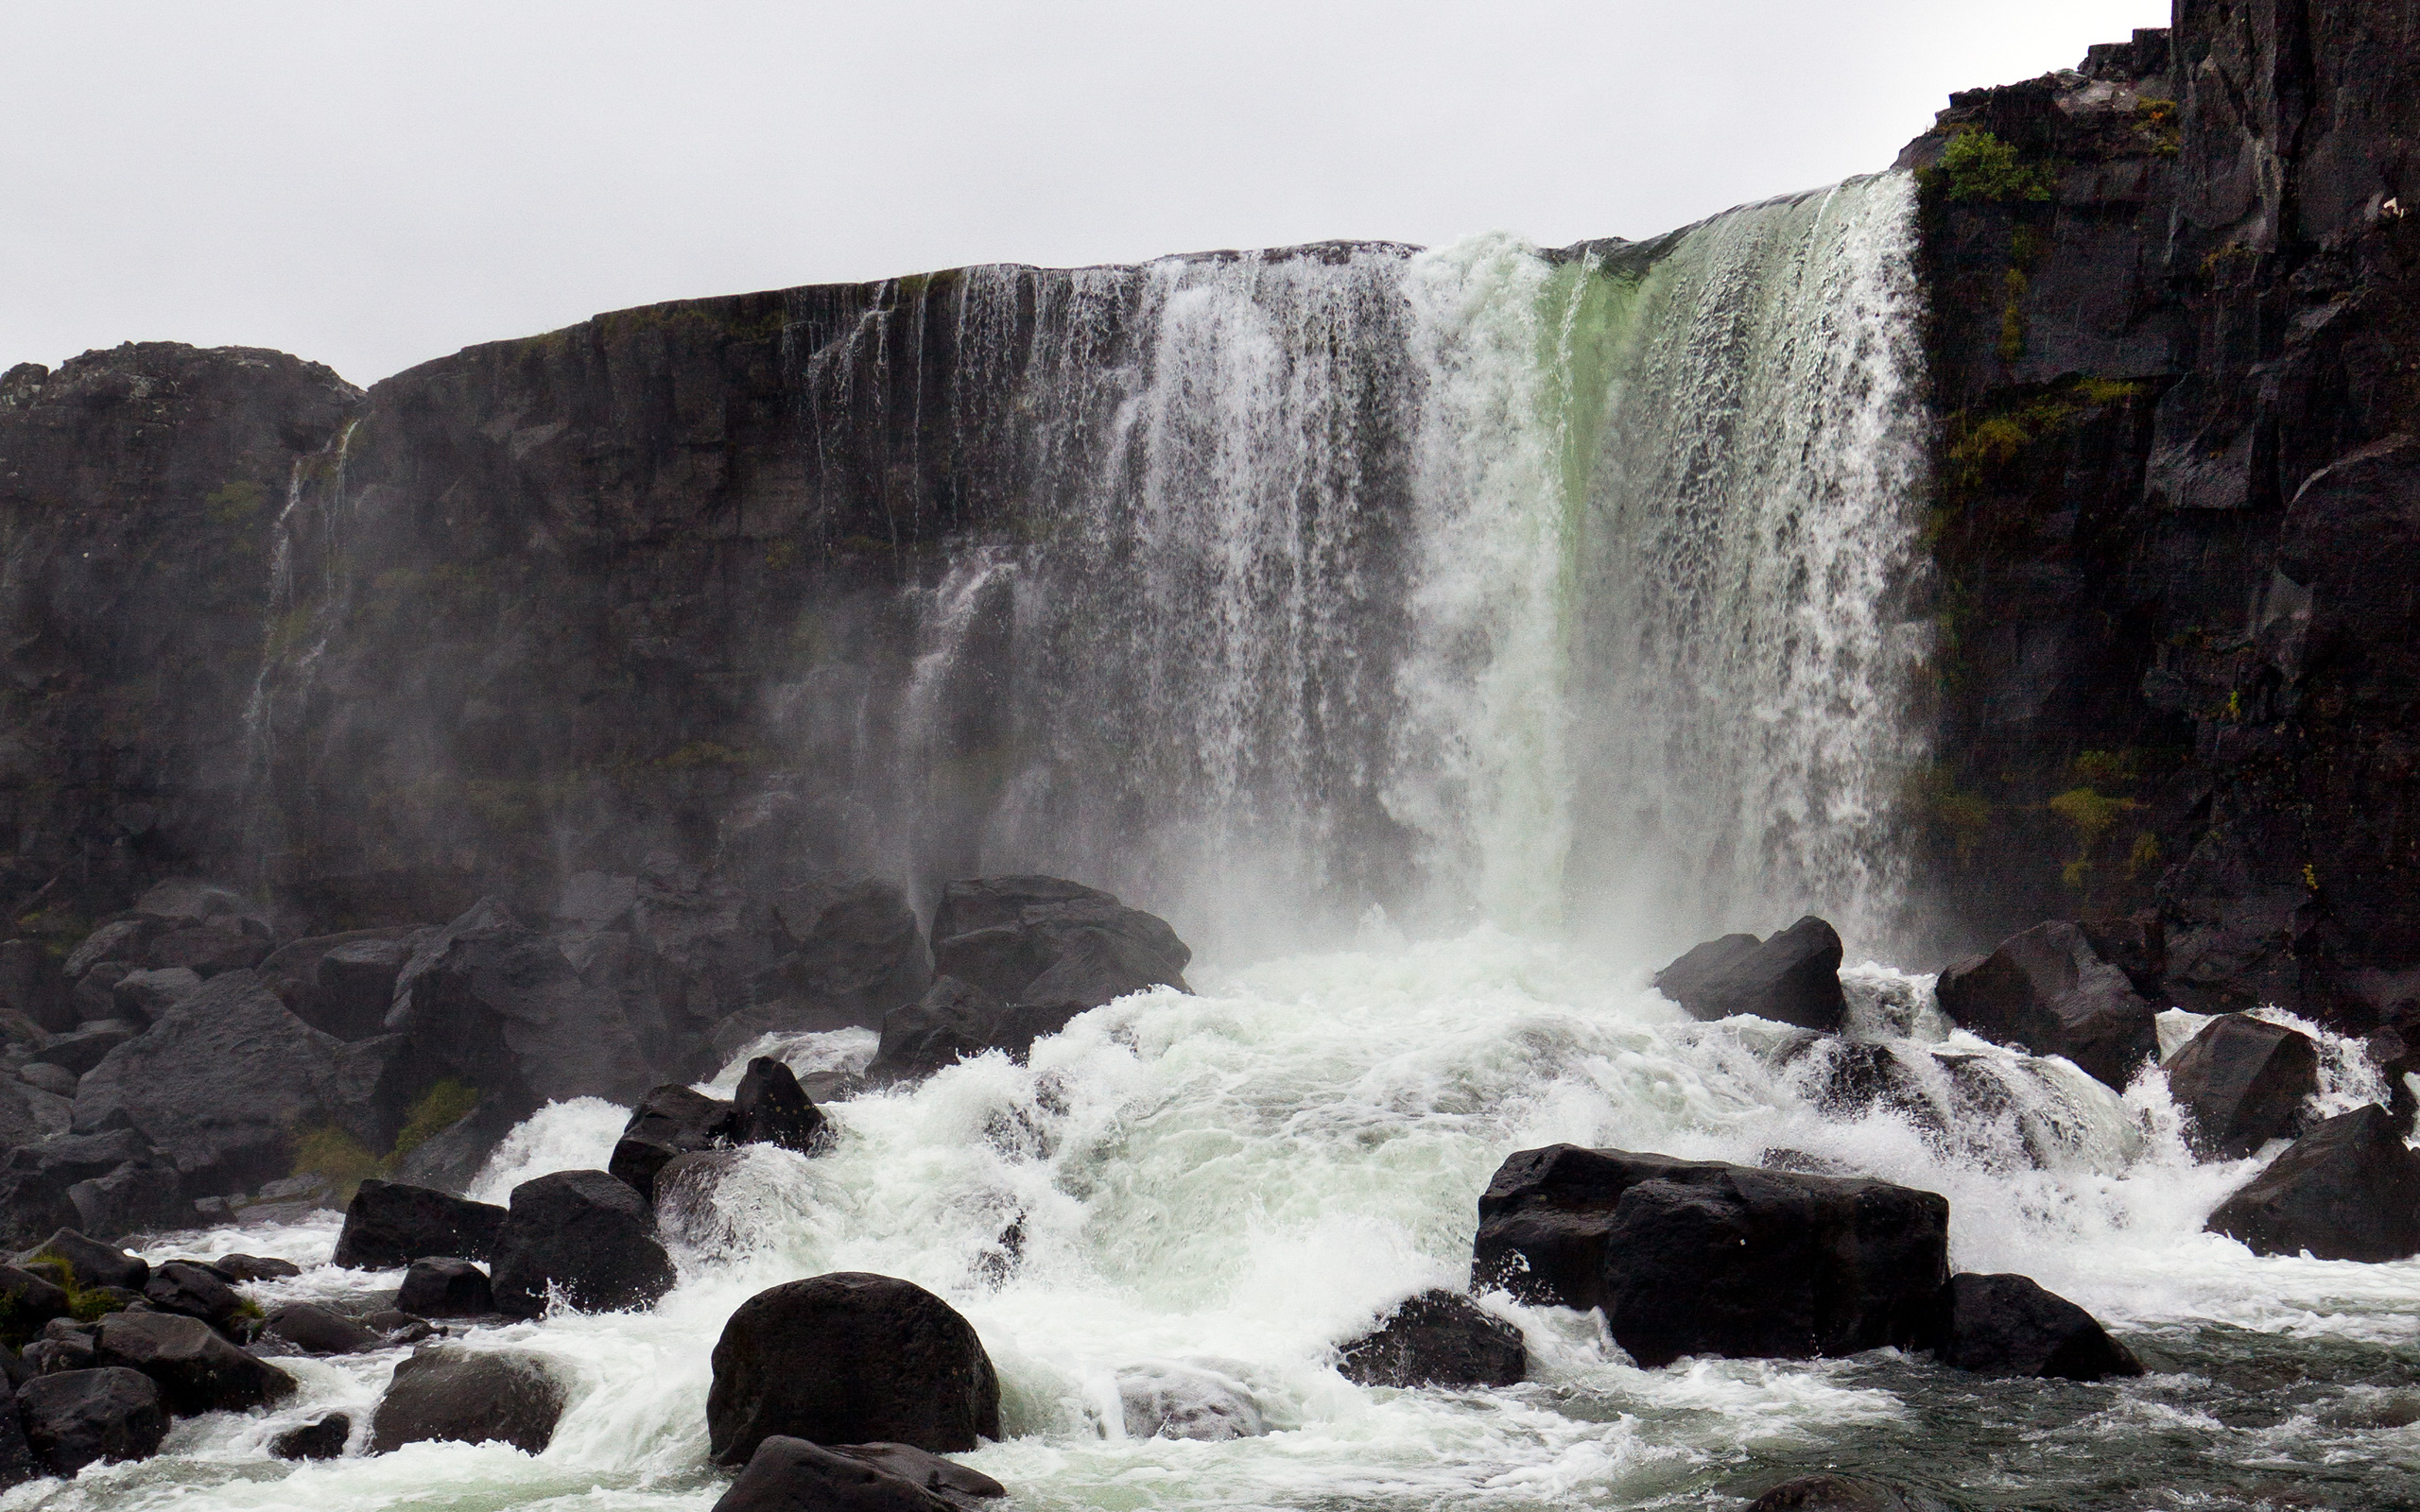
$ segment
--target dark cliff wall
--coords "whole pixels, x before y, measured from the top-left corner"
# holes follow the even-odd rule
[[[2181,0],[2174,31],[2096,51],[2083,71],[1962,95],[1906,160],[1924,169],[1935,375],[1944,421],[1943,495],[1932,527],[1943,593],[1942,762],[1920,791],[1955,944],[1976,945],[2048,914],[2162,908],[2179,992],[2212,1007],[2273,998],[2360,1024],[2390,1011],[2420,984],[2420,872],[2415,872],[2413,581],[2420,547],[2420,220],[2404,210],[2420,199],[2420,12],[2395,0],[2231,4]]]

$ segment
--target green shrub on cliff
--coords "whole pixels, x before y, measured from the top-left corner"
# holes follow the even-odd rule
[[[2053,165],[2025,165],[2017,147],[1988,131],[1969,128],[1955,132],[1944,152],[1940,168],[1951,200],[1999,202],[2014,200],[2048,201],[2058,178]]]

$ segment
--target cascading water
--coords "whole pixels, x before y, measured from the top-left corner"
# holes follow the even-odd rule
[[[1921,484],[1907,182],[1891,177],[1737,213],[1656,244],[1546,256],[1499,237],[1417,256],[1369,247],[1086,272],[1054,284],[1027,330],[977,289],[959,307],[968,370],[1033,404],[942,407],[915,427],[939,456],[981,424],[1013,429],[1018,524],[912,590],[919,631],[902,696],[898,804],[956,872],[1028,865],[1116,886],[1201,942],[1286,916],[1322,949],[1242,965],[1206,951],[1189,996],[1160,988],[1088,1012],[1018,1063],[997,1055],[829,1106],[833,1143],[812,1159],[757,1146],[712,1191],[666,1195],[682,1283],[648,1314],[553,1316],[473,1336],[548,1356],[573,1394],[545,1452],[445,1444],[289,1469],[263,1456],[271,1435],[334,1408],[354,1413],[356,1449],[395,1352],[292,1364],[302,1394],[273,1413],[181,1423],[163,1458],[12,1496],[59,1507],[705,1506],[708,1351],[738,1302],[781,1280],[851,1268],[909,1278],[968,1315],[1001,1374],[1005,1439],[962,1457],[1009,1485],[1015,1507],[1728,1506],[1806,1469],[1863,1470],[1988,1505],[2232,1507],[2278,1497],[2387,1508],[2420,1497],[2413,1394],[2420,1267],[2256,1259],[2201,1222],[2262,1160],[2195,1162],[2156,1073],[2118,1095],[2075,1070],[1951,1032],[1924,976],[1854,966],[1845,1041],[1746,1018],[1699,1024],[1647,988],[1644,969],[1677,933],[1775,924],[1812,905],[1883,943],[1896,901],[1887,801],[1915,747],[1899,701],[1915,644],[1894,618]],[[1962,1377],[1890,1351],[1826,1363],[1703,1360],[1635,1369],[1593,1315],[1482,1297],[1525,1334],[1530,1378],[1506,1390],[1363,1390],[1334,1371],[1334,1349],[1411,1292],[1466,1283],[1477,1194],[1509,1152],[1556,1141],[1880,1177],[1945,1194],[1958,1269],[2025,1272],[2104,1317],[2152,1365],[2144,1380],[2095,1385]],[[624,1110],[586,1098],[546,1108],[510,1136],[473,1190],[493,1200],[543,1171],[604,1164]],[[179,1238],[154,1253],[329,1253],[325,1222]],[[362,1301],[397,1279],[316,1266],[256,1296]],[[2324,1036],[2324,1112],[2377,1095],[2359,1046]],[[769,1039],[801,1073],[863,1064],[870,1034]]]

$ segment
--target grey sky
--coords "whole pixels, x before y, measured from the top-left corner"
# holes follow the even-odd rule
[[[472,342],[533,333],[634,303],[991,261],[1074,264],[1346,236],[1435,243],[1505,227],[1545,243],[1657,232],[1742,202],[1883,166],[1957,90],[2075,64],[2087,44],[2167,22],[2168,0],[1546,0],[1139,4],[769,3],[132,3],[0,0],[0,367],[140,338],[274,346],[328,363],[361,384]]]

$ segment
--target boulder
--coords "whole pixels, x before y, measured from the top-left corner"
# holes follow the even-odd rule
[[[1655,988],[1700,1021],[1714,1021],[1744,1013],[1824,1033],[1838,1032],[1845,1015],[1845,1001],[1838,974],[1844,949],[1834,928],[1823,919],[1808,916],[1763,941],[1745,934],[1733,934],[1696,946],[1656,974]]]
[[[95,1339],[95,1366],[138,1370],[159,1384],[164,1404],[172,1415],[184,1416],[273,1404],[293,1395],[297,1387],[292,1377],[231,1342],[199,1319],[154,1312],[120,1312],[101,1318]]]
[[[762,1057],[752,1059],[736,1089],[731,1108],[730,1138],[735,1144],[769,1143],[802,1154],[810,1154],[826,1123],[787,1065],[778,1060]]]
[[[727,1210],[717,1195],[724,1180],[748,1163],[749,1156],[741,1149],[693,1152],[677,1157],[659,1172],[655,1185],[655,1213],[659,1232],[699,1253],[713,1256],[729,1256],[746,1249],[754,1239],[744,1204]]]
[[[783,930],[798,946],[749,978],[746,1007],[717,1031],[717,1044],[770,1032],[816,1032],[879,1025],[885,1014],[916,1000],[931,978],[930,962],[914,910],[897,885],[876,879],[836,887],[800,887],[782,894],[775,907]]]
[[[1792,1479],[1767,1490],[1748,1506],[1747,1512],[1944,1512],[1945,1504],[1938,1499],[1908,1488],[1862,1477],[1821,1473]]]
[[[245,1311],[244,1298],[219,1275],[200,1263],[171,1260],[155,1268],[142,1289],[146,1301],[160,1311],[198,1319],[225,1334],[231,1332]]]
[[[142,1033],[138,1023],[116,1020],[87,1022],[68,1033],[50,1036],[33,1054],[33,1061],[65,1069],[80,1079],[101,1062],[110,1052]]]
[[[1519,1383],[1527,1373],[1528,1360],[1520,1330],[1455,1293],[1432,1289],[1403,1301],[1374,1330],[1340,1347],[1340,1371],[1349,1380],[1365,1386],[1415,1387],[1504,1386]]]
[[[759,1293],[733,1313],[713,1352],[713,1381],[707,1409],[711,1453],[717,1464],[745,1464],[768,1436],[782,1435],[825,1443],[897,1441],[936,1452],[975,1449],[981,1437],[999,1437],[999,1390],[994,1366],[971,1325],[942,1299],[904,1280],[846,1271],[793,1281]]]
[[[2237,1239],[2262,1255],[2293,1255],[2307,1251],[2320,1259],[2385,1262],[2420,1254],[2420,1157],[2406,1147],[2399,1125],[2384,1108],[2374,1105],[2324,1121],[2283,1152],[2262,1173],[2223,1201],[2204,1227]]]
[[[264,1338],[285,1344],[302,1353],[314,1355],[351,1354],[386,1347],[386,1338],[354,1319],[315,1304],[298,1302],[284,1304],[268,1314],[261,1330]]]
[[[2072,922],[2051,920],[2009,938],[1988,956],[1970,957],[1943,971],[1935,987],[1939,1006],[1954,1022],[1986,1040],[2046,1056],[2061,1056],[2110,1087],[2121,1090],[2144,1062],[2157,1057],[2156,1010],[2137,992],[2124,971],[2100,954],[2083,930]]]
[[[435,1132],[405,1154],[392,1172],[398,1181],[457,1194],[465,1192],[476,1179],[495,1149],[516,1123],[506,1101],[493,1097],[483,1099],[472,1112]]]
[[[0,1079],[0,1149],[12,1151],[68,1132],[72,1116],[72,1103],[22,1080]]]
[[[19,1079],[37,1090],[62,1100],[71,1100],[79,1075],[63,1067],[37,1061],[30,1061],[17,1068]]]
[[[43,1028],[55,1032],[72,1028],[75,1022],[70,980],[44,944],[36,940],[12,940],[0,943],[0,1010],[16,1014]]]
[[[428,1320],[390,1308],[366,1313],[359,1320],[363,1326],[380,1334],[389,1345],[412,1345],[439,1334],[441,1331]]]
[[[133,962],[112,960],[96,964],[78,981],[71,994],[72,1009],[65,1017],[70,1021],[56,1026],[61,1032],[72,1030],[78,1023],[117,1019],[121,1015],[114,997],[114,987],[117,982],[143,969]]]
[[[244,918],[251,911],[248,900],[236,889],[200,878],[174,878],[156,884],[136,900],[132,913],[170,928],[217,920],[233,920]]]
[[[383,1022],[391,1006],[395,982],[419,944],[435,934],[435,930],[398,927],[354,931],[298,939],[274,951],[257,970],[295,1015],[313,1026],[346,1041],[374,1037],[383,1032]]]
[[[20,1348],[52,1319],[72,1314],[69,1295],[50,1279],[12,1265],[0,1266],[0,1347]]]
[[[826,1448],[794,1436],[770,1435],[754,1450],[739,1476],[717,1503],[712,1512],[960,1512],[978,1499],[1005,1495],[1005,1489],[990,1477],[905,1446],[880,1444]]]
[[[609,1160],[609,1173],[627,1182],[643,1196],[652,1202],[657,1173],[677,1155],[730,1144],[734,1120],[734,1105],[676,1084],[656,1087],[642,1099],[629,1119]]]
[[[373,1148],[383,1148],[393,1136],[347,1069],[342,1043],[297,1020],[252,971],[235,969],[216,977],[167,1011],[144,1033],[111,1051],[79,1083],[73,1111],[78,1131],[100,1130],[122,1119],[168,1153],[199,1192],[244,1191],[291,1172],[294,1142],[307,1130],[335,1125]]]
[[[449,1258],[426,1258],[411,1263],[396,1299],[398,1310],[426,1318],[482,1316],[497,1312],[488,1273],[467,1261]]]
[[[567,1402],[565,1387],[543,1357],[525,1350],[472,1349],[457,1344],[424,1343],[399,1365],[372,1418],[370,1448],[373,1453],[388,1453],[409,1443],[425,1441],[504,1442],[535,1455],[546,1449]]]
[[[1505,1161],[1480,1200],[1474,1276],[1533,1301],[1603,1309],[1615,1339],[1643,1366],[1652,1368],[1686,1354],[1789,1358],[1841,1355],[1885,1346],[1911,1348],[1929,1341],[1946,1266],[1947,1201],[1938,1195],[1877,1180],[1793,1174],[1653,1155],[1558,1145],[1517,1153]]]
[[[142,1258],[95,1240],[72,1228],[62,1228],[20,1257],[20,1262],[56,1261],[66,1263],[79,1287],[116,1287],[138,1293],[149,1280],[150,1267]]]
[[[26,1441],[36,1459],[53,1474],[71,1478],[89,1463],[142,1460],[157,1452],[168,1428],[159,1386],[143,1372],[120,1366],[72,1370],[38,1376],[16,1388],[17,1403]]]
[[[648,1307],[671,1289],[676,1280],[673,1264],[656,1234],[649,1206],[629,1184],[603,1171],[567,1171],[543,1177],[517,1187],[511,1194],[510,1212],[494,1245],[492,1284],[497,1310],[511,1316],[535,1317],[546,1311],[550,1292],[579,1312],[607,1312]]]
[[[160,920],[137,917],[115,919],[97,926],[61,963],[62,975],[71,982],[79,982],[104,962],[120,961],[130,964],[143,954],[143,947],[162,927]]]
[[[363,1181],[349,1207],[332,1259],[336,1265],[360,1269],[387,1269],[406,1265],[424,1256],[449,1256],[484,1259],[492,1254],[509,1215],[506,1209],[412,1185],[372,1179]]]
[[[138,1024],[147,1024],[202,987],[203,978],[191,968],[176,967],[131,971],[116,980],[111,987],[111,999],[118,1018]]]
[[[2319,1091],[2317,1045],[2308,1037],[2288,1027],[2236,1014],[2218,1016],[2164,1064],[2172,1100],[2188,1118],[2187,1139],[2198,1153],[2232,1160],[2253,1154],[2270,1140],[2295,1134],[2305,1101]]]
[[[1985,1375],[2042,1377],[2091,1382],[2113,1376],[2139,1376],[2145,1372],[2136,1358],[2084,1311],[2023,1276],[1961,1274],[1951,1279],[1945,1297],[1945,1329],[1936,1352],[1945,1365]]]
[[[262,1257],[237,1252],[219,1257],[210,1263],[232,1282],[242,1283],[294,1278],[301,1274],[301,1268],[289,1261],[272,1257]]]
[[[457,1075],[473,1085],[500,1090],[509,1082],[515,1099],[527,1108],[587,1094],[629,1105],[660,1079],[652,1073],[617,995],[586,982],[556,942],[524,925],[495,900],[484,900],[420,945],[399,974],[385,1029],[405,1034],[423,1050],[435,1073]]]
[[[269,1439],[268,1452],[275,1458],[291,1461],[338,1458],[342,1456],[351,1436],[352,1419],[346,1413],[332,1413],[310,1423],[283,1431]]]
[[[947,883],[933,924],[934,971],[975,986],[1003,1001],[1080,1012],[1152,987],[1165,985],[1189,991],[1181,973],[1191,954],[1164,919],[1124,905],[1113,895],[1056,878],[1013,875]]]
[[[1035,1039],[1060,1031],[1075,1015],[1075,1010],[1009,1005],[979,987],[947,975],[937,978],[920,1002],[887,1016],[876,1055],[866,1070],[872,1080],[914,1078],[929,1074],[966,1058],[997,1049],[1019,1060],[1028,1055]]]
[[[206,979],[230,971],[256,967],[272,950],[272,940],[265,925],[251,919],[219,918],[168,928],[151,937],[143,952],[143,964],[151,969],[188,969]]]

